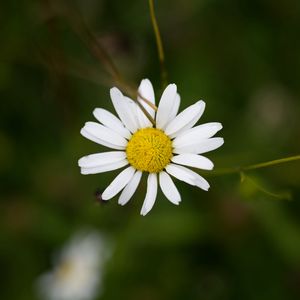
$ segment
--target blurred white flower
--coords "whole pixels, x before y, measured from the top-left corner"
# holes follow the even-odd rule
[[[102,195],[102,200],[109,200],[120,192],[119,204],[124,205],[131,199],[139,184],[143,172],[148,173],[147,192],[141,211],[141,215],[146,215],[152,208],[156,199],[158,187],[158,181],[162,191],[168,200],[177,206],[182,199],[171,177],[172,176],[191,185],[196,186],[206,191],[210,188],[209,184],[201,175],[184,166],[206,170],[213,170],[213,162],[201,154],[220,148],[224,141],[222,137],[213,137],[222,127],[221,123],[214,122],[203,124],[193,127],[201,117],[205,109],[205,102],[201,100],[190,106],[178,114],[180,103],[180,98],[175,84],[169,84],[163,92],[156,113],[153,107],[155,103],[154,91],[151,82],[147,79],[143,79],[138,89],[139,95],[137,100],[142,105],[144,99],[148,100],[153,106],[144,105],[145,109],[155,122],[155,127],[133,100],[125,96],[115,87],[110,90],[110,95],[115,109],[119,118],[101,108],[96,108],[93,113],[95,117],[101,124],[94,122],[87,122],[80,132],[83,136],[97,143],[119,151],[113,151],[89,155],[81,158],[78,163],[82,174],[95,174],[119,169],[129,164],[129,166],[120,173],[105,190]]]
[[[53,270],[40,276],[37,282],[37,287],[38,293],[42,299],[51,300],[90,300],[95,298],[100,291],[103,268],[103,264],[107,260],[109,253],[109,249],[107,243],[100,234],[94,231],[90,232],[85,232],[81,231],[74,235],[70,241],[65,245],[55,258]]]
[[[297,119],[297,110],[294,104],[298,102],[285,87],[275,83],[271,84],[268,84],[256,90],[250,98],[249,107],[247,110],[248,114],[247,126],[252,127],[253,132],[258,135],[263,135],[272,140],[272,135],[276,133],[276,136],[287,137],[292,130],[297,127],[294,123]],[[289,124],[289,127],[284,125]]]

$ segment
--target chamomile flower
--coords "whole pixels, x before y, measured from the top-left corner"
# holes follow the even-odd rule
[[[55,265],[52,271],[46,273],[40,276],[37,281],[37,291],[41,299],[50,300],[90,300],[95,298],[99,292],[101,281],[103,265],[109,254],[109,249],[107,243],[99,233],[94,231],[89,232],[77,232],[74,236],[63,248],[57,256],[55,260]]]
[[[93,113],[95,117],[100,123],[94,122],[87,122],[80,132],[83,136],[101,145],[117,150],[93,154],[81,158],[78,163],[82,174],[93,174],[111,171],[127,166],[110,184],[104,191],[102,195],[102,200],[109,200],[120,192],[118,203],[124,205],[130,200],[139,185],[143,172],[147,173],[147,191],[141,211],[141,215],[146,215],[152,208],[155,202],[159,185],[163,193],[170,202],[177,204],[181,201],[181,197],[171,177],[172,176],[191,185],[196,186],[206,191],[209,189],[209,183],[201,176],[187,167],[209,170],[213,169],[213,162],[201,154],[211,151],[221,146],[224,142],[223,138],[213,136],[223,127],[219,122],[207,123],[193,127],[203,114],[205,107],[205,102],[201,100],[190,106],[178,114],[180,103],[180,98],[175,84],[169,84],[163,92],[156,112],[142,99],[146,99],[155,105],[154,91],[151,82],[147,79],[143,79],[139,87],[137,99],[155,121],[155,127],[149,120],[136,103],[131,99],[125,96],[115,87],[110,90],[110,96],[118,118],[108,111],[101,108],[96,108]]]

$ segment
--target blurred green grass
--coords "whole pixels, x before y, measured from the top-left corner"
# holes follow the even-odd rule
[[[38,275],[50,268],[52,253],[64,243],[75,230],[88,225],[96,227],[113,238],[116,248],[106,270],[102,299],[286,299],[300,299],[300,285],[299,162],[251,172],[253,178],[263,178],[262,182],[278,191],[291,190],[294,201],[277,200],[240,182],[238,175],[208,176],[212,189],[207,193],[177,182],[183,199],[179,207],[173,206],[160,194],[152,211],[146,218],[138,215],[145,193],[145,180],[129,204],[124,207],[118,206],[114,198],[106,205],[97,204],[93,195],[96,188],[104,188],[118,172],[88,176],[81,176],[76,161],[83,155],[98,152],[101,148],[80,136],[79,132],[85,121],[92,120],[92,111],[96,106],[113,110],[109,97],[109,86],[92,83],[97,75],[100,81],[106,76],[101,65],[90,54],[68,24],[67,18],[55,16],[51,11],[51,1],[13,1],[0,3],[0,98],[1,232],[0,237],[1,299],[35,299],[34,282]],[[189,1],[157,1],[156,8],[165,47],[169,80],[176,83],[181,95],[183,108],[201,98],[208,104],[201,122],[220,121],[224,127],[220,135],[225,138],[225,146],[208,155],[215,163],[216,168],[243,165],[299,154],[300,39],[300,2],[296,0],[282,1],[219,0]],[[159,68],[154,38],[149,19],[147,1],[90,1],[76,1],[76,5],[108,51],[112,53],[125,78],[137,84],[143,78],[149,78],[155,85],[157,99],[160,95]],[[70,75],[76,62],[89,67],[90,74],[81,74],[85,79]],[[71,12],[75,2],[58,1]]]

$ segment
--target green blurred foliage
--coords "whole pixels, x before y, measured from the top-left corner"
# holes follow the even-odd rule
[[[69,20],[75,8],[82,13],[87,23],[113,58],[126,79],[137,84],[143,78],[150,78],[155,86],[158,99],[160,95],[159,67],[154,38],[149,18],[147,1],[82,0],[72,1],[21,1],[13,0],[0,3],[0,101],[1,228],[0,243],[1,299],[36,299],[34,284],[36,278],[51,267],[51,255],[80,227],[93,226],[111,237],[115,245],[115,250],[106,270],[101,299],[204,299],[283,300],[300,298],[300,188],[299,162],[295,162],[249,173],[260,185],[272,187],[272,191],[292,191],[293,201],[280,200],[263,192],[247,180],[241,183],[238,174],[215,177],[207,174],[212,189],[207,193],[177,181],[183,200],[179,207],[173,206],[160,193],[152,212],[144,218],[138,214],[145,194],[145,180],[129,204],[124,207],[118,206],[114,198],[107,205],[97,204],[93,192],[98,188],[104,188],[118,172],[88,176],[81,176],[76,162],[81,156],[104,150],[80,136],[79,132],[85,121],[92,120],[92,110],[96,107],[103,107],[112,111],[109,94],[110,79],[100,62],[96,60],[73,30]],[[220,135],[225,138],[225,146],[208,155],[217,167],[233,167],[298,154],[300,143],[299,117],[300,107],[300,2],[296,0],[189,0],[156,1],[156,8],[165,47],[169,81],[177,83],[182,99],[182,109],[202,97],[207,102],[207,108],[202,121],[221,121],[224,127]]]

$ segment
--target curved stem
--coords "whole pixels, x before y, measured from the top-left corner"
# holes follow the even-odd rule
[[[267,167],[280,164],[297,160],[300,160],[300,155],[295,155],[297,156],[294,156],[278,159],[261,163],[256,164],[244,167],[243,169],[244,171],[258,169]]]
[[[289,162],[293,161],[300,160],[300,155],[294,155],[296,156],[285,157],[287,158],[282,158],[270,161],[260,163],[247,166],[243,167],[228,168],[218,169],[212,172],[213,175],[224,175],[229,174],[240,173],[244,171],[246,171],[264,168]]]
[[[154,32],[156,40],[157,49],[159,58],[161,75],[162,86],[164,89],[167,84],[167,73],[165,65],[165,58],[163,46],[160,32],[158,24],[155,13],[154,5],[153,0],[149,0],[149,4],[150,14],[152,25]]]
[[[265,194],[271,197],[279,199],[292,200],[292,196],[290,192],[286,191],[281,192],[279,193],[275,193],[266,189],[266,188],[257,183],[257,182],[247,175],[247,176],[243,173],[241,172],[242,181],[247,180],[254,186],[256,187],[256,189]]]

